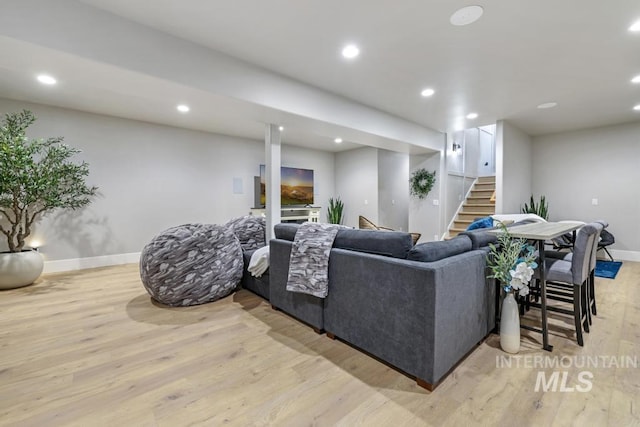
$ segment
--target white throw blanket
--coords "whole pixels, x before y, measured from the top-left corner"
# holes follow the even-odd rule
[[[249,263],[248,270],[254,277],[259,277],[263,275],[269,267],[269,247],[268,245],[258,249],[253,253]]]
[[[496,214],[490,216],[494,221],[494,226],[499,225],[495,222],[501,222],[507,225],[516,222],[527,220],[534,222],[547,222],[546,220],[537,215],[533,214]]]

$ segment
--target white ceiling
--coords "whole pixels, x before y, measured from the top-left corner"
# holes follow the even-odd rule
[[[530,135],[537,135],[640,120],[640,113],[631,109],[640,102],[640,87],[629,80],[640,73],[640,35],[626,30],[640,15],[640,3],[636,0],[595,1],[557,0],[523,1],[483,0],[484,15],[479,21],[464,27],[451,26],[448,19],[456,9],[473,3],[456,0],[325,0],[321,1],[265,0],[87,0],[67,1],[67,7],[84,3],[151,28],[234,57],[292,79],[441,132],[488,124],[504,118]],[[327,140],[327,134],[349,130],[325,122],[315,126],[309,121],[281,111],[244,103],[229,97],[108,64],[8,37],[0,37],[0,96],[167,124],[260,139],[264,131],[261,121],[277,119],[293,124],[283,141],[330,150],[350,149],[358,145],[347,143],[339,147]],[[207,103],[211,109],[179,116],[173,111],[149,111],[148,102],[186,95]],[[48,61],[55,63],[64,90],[46,91],[35,85],[29,72]],[[340,57],[340,48],[348,41],[359,44],[361,56],[349,62]],[[384,137],[374,144],[354,133],[350,141],[385,147]],[[427,86],[437,90],[432,98],[422,98],[418,93]],[[541,110],[535,106],[549,101],[559,103],[556,108]],[[469,111],[479,113],[477,120],[463,120]],[[77,73],[78,68],[91,74]]]

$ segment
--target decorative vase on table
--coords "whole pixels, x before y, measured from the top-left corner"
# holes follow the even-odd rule
[[[502,304],[500,326],[500,341],[502,349],[509,353],[518,353],[520,345],[520,320],[518,306],[515,297],[516,293],[523,298],[529,294],[529,284],[533,277],[534,271],[537,266],[537,257],[535,248],[523,239],[512,237],[508,229],[503,223],[499,223],[500,231],[498,235],[496,244],[489,243],[490,249],[487,261],[491,273],[487,278],[492,278],[500,283],[500,287],[505,294]]]
[[[507,292],[503,300],[501,311],[500,326],[500,343],[501,347],[505,352],[514,354],[519,352],[520,344],[520,321],[518,305],[514,296],[514,292]]]

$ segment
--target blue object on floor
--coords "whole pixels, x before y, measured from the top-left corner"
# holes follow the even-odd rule
[[[616,276],[623,262],[619,262],[605,261],[597,260],[596,265],[595,272],[595,276],[604,278],[615,279]]]

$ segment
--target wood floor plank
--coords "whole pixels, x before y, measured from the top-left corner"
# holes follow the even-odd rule
[[[540,335],[523,330],[521,352],[510,356],[500,350],[498,336],[490,335],[431,393],[417,386],[414,380],[338,340],[329,340],[286,314],[272,309],[268,303],[244,289],[216,302],[194,307],[172,308],[153,303],[141,285],[137,264],[46,275],[31,287],[0,292],[0,426],[257,426],[390,426],[529,425],[640,425],[640,366],[604,366],[604,360],[640,359],[640,263],[625,262],[615,280],[597,278],[598,313],[582,348],[576,344],[571,318],[550,314],[552,354],[542,350]],[[564,373],[571,391],[542,390],[539,383],[539,375],[550,376]],[[592,390],[582,392],[574,390],[584,370],[591,375]],[[542,361],[568,359],[568,366],[527,366],[534,359]],[[575,366],[583,359],[601,360],[597,366]],[[523,321],[536,322],[533,309]]]

